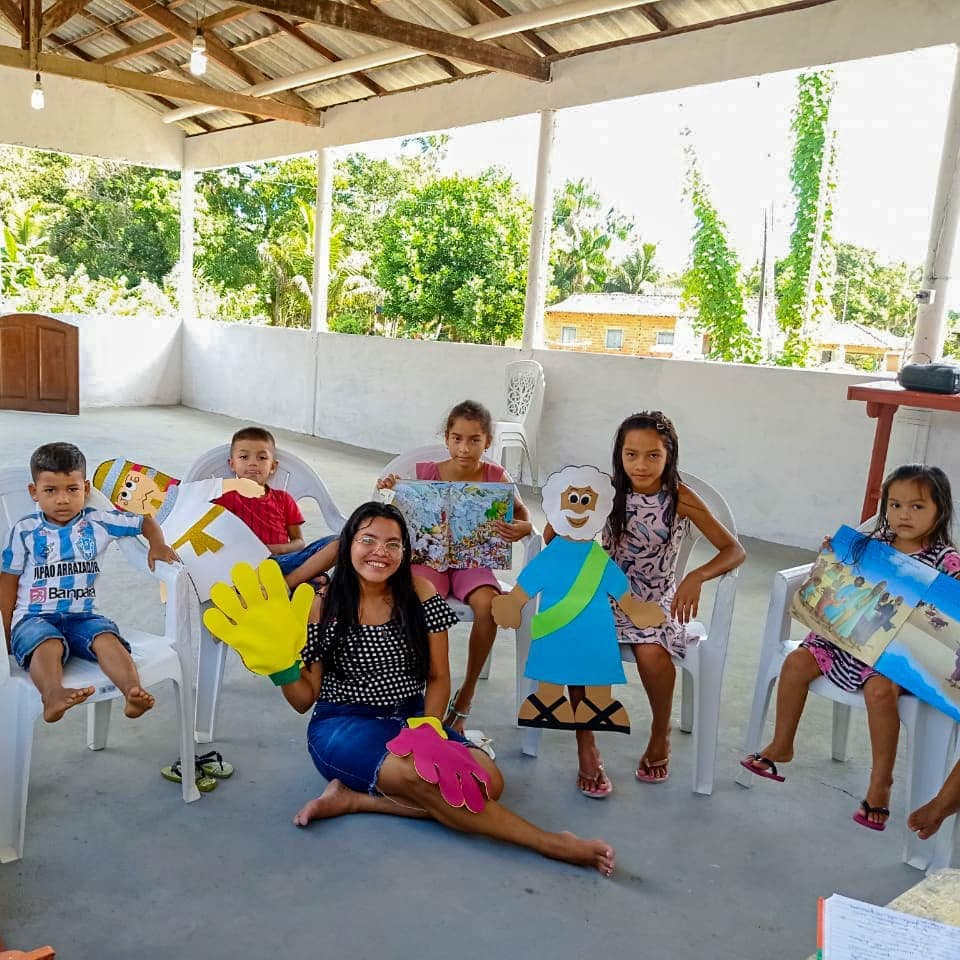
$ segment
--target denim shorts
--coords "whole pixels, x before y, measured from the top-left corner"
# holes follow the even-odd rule
[[[353,791],[380,796],[376,786],[380,768],[388,754],[386,744],[404,729],[406,718],[422,715],[424,707],[423,696],[414,696],[391,706],[371,706],[363,704],[338,704],[319,701],[316,705],[307,732],[308,750],[320,774],[329,781],[337,779]],[[466,743],[466,738],[450,728],[445,729],[450,739]]]
[[[326,536],[319,539],[309,544],[299,551],[287,554],[273,555],[272,559],[276,561],[285,577],[300,566],[321,549],[337,538],[333,536]]]
[[[94,640],[101,634],[108,633],[116,635],[129,653],[131,647],[120,635],[118,626],[114,621],[95,613],[45,613],[26,616],[19,620],[12,630],[11,642],[12,652],[20,667],[27,669],[33,653],[40,644],[51,638],[61,639],[63,647],[62,663],[66,663],[70,656],[93,662],[98,661],[91,648]]]

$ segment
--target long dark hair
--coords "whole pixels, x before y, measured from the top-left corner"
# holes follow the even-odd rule
[[[915,482],[922,485],[934,503],[937,513],[936,521],[928,536],[928,542],[924,546],[940,544],[954,546],[951,536],[953,517],[953,504],[950,483],[944,471],[938,467],[915,463],[900,466],[891,472],[883,482],[876,523],[872,531],[857,538],[852,545],[851,554],[854,563],[859,563],[871,538],[889,542],[894,538],[887,520],[887,512],[890,486],[897,482]]]
[[[443,434],[445,441],[448,436],[456,420],[461,418],[469,421],[479,423],[487,438],[492,440],[494,432],[494,423],[492,415],[487,407],[473,400],[465,400],[455,405],[447,414]]]
[[[662,488],[666,490],[670,499],[665,519],[668,524],[673,524],[679,498],[679,444],[676,430],[671,420],[660,411],[642,411],[626,418],[619,427],[615,436],[612,459],[612,473],[615,492],[613,507],[609,519],[609,525],[613,543],[617,544],[623,535],[626,517],[626,500],[628,494],[633,488],[623,465],[623,451],[626,435],[632,430],[652,430],[658,434],[666,450],[667,461],[661,478]]]
[[[360,505],[348,519],[340,534],[336,565],[325,600],[319,626],[321,637],[332,631],[333,641],[323,659],[324,670],[335,671],[336,654],[349,634],[359,627],[360,587],[359,577],[352,564],[351,547],[360,532],[376,518],[383,518],[396,522],[400,528],[403,551],[399,567],[387,581],[392,601],[392,615],[399,623],[413,654],[416,676],[425,682],[428,674],[429,654],[426,623],[421,603],[414,587],[411,565],[411,544],[408,529],[401,513],[395,506],[372,501]]]

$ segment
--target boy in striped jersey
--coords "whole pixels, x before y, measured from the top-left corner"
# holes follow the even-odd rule
[[[71,443],[49,443],[35,450],[30,461],[32,480],[28,489],[39,510],[15,523],[0,561],[0,614],[9,648],[22,668],[27,669],[42,696],[44,720],[54,722],[94,693],[94,687],[64,688],[62,667],[70,655],[95,662],[126,697],[125,715],[134,719],[153,707],[155,700],[142,686],[128,644],[119,634],[117,624],[95,612],[96,581],[100,571],[99,559],[112,539],[142,534],[149,543],[148,564],[152,571],[156,561],[177,562],[176,553],[166,545],[159,525],[150,518],[116,511],[103,511],[84,506],[90,487],[83,453]]]

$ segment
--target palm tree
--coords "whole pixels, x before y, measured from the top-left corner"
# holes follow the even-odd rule
[[[271,324],[277,326],[309,326],[312,303],[312,282],[314,262],[315,207],[298,199],[301,222],[276,239],[262,242],[258,248],[261,263],[270,278]],[[332,316],[340,312],[351,298],[376,295],[378,289],[362,272],[367,265],[367,257],[360,252],[347,250],[342,237],[343,225],[337,225],[331,230],[328,290],[328,314]]]
[[[660,271],[654,262],[658,246],[654,243],[642,243],[614,268],[612,275],[605,285],[604,289],[611,292],[622,292],[632,294],[641,294],[647,285],[655,283],[660,277]]]

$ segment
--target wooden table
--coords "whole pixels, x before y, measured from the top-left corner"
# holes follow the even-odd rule
[[[939,394],[905,389],[895,381],[884,380],[848,386],[847,400],[866,401],[867,416],[877,421],[861,516],[861,522],[875,515],[879,501],[893,420],[898,407],[903,406],[931,410],[940,410],[960,413],[960,395]]]
[[[960,927],[960,869],[947,869],[931,874],[886,905],[891,909],[907,914],[937,921],[953,926]],[[812,955],[808,960],[816,960],[816,955]]]

